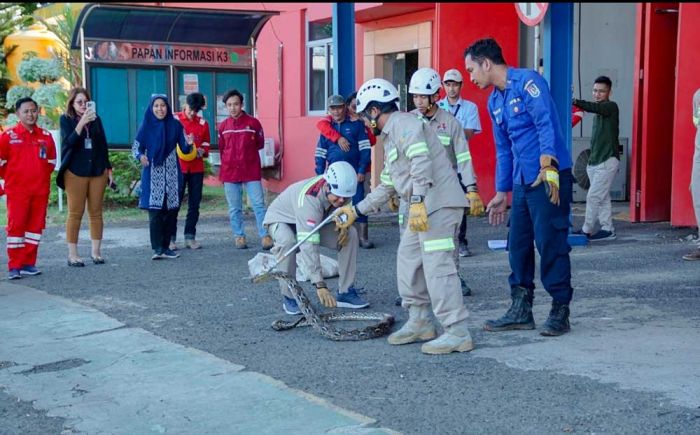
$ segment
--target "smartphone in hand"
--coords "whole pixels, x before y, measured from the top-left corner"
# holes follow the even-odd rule
[[[86,107],[88,110],[93,109],[91,110],[96,111],[96,105],[94,101],[89,101],[87,102],[86,103]]]
[[[119,191],[118,190],[118,185],[112,180],[109,185],[109,188],[115,192]]]

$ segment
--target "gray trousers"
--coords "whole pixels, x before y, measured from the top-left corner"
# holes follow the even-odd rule
[[[433,313],[444,328],[466,319],[469,314],[464,305],[460,284],[454,259],[454,253],[456,249],[455,237],[463,212],[463,208],[444,208],[435,211],[428,216],[429,231],[416,233],[405,227],[402,233],[397,254],[397,280],[399,293],[404,307],[415,305],[419,306],[432,304]]]
[[[690,189],[696,218],[696,222],[698,226],[698,237],[700,237],[700,145],[696,145],[695,149],[692,168]]]
[[[356,272],[356,261],[359,244],[358,234],[354,227],[349,227],[347,244],[338,251],[339,283],[339,293],[346,293],[355,280]],[[286,252],[297,243],[297,239],[294,226],[286,223],[275,223],[268,226],[268,231],[274,242],[274,245],[270,252],[276,256]],[[337,250],[337,233],[334,225],[328,224],[319,231],[321,246]],[[296,277],[296,253],[293,253],[278,265],[278,269],[284,271],[292,277]],[[285,284],[280,283],[281,293],[290,298],[294,298]],[[300,263],[301,268],[309,267],[304,263],[311,260],[304,260],[302,255]]]

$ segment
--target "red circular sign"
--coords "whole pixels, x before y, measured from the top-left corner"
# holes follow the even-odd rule
[[[516,12],[523,23],[529,26],[534,26],[540,23],[545,16],[548,8],[548,3],[515,3]]]

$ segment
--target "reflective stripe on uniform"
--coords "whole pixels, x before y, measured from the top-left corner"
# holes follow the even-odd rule
[[[465,151],[467,152],[460,153],[456,155],[456,159],[458,164],[460,164],[471,160],[471,155],[469,151]]]
[[[444,146],[448,146],[451,144],[451,140],[450,136],[444,135],[438,135],[438,137],[440,141]]]
[[[398,217],[398,221],[400,226],[402,226],[404,221],[404,217],[403,214],[399,214]]]
[[[693,124],[697,127],[699,126],[700,122],[700,116],[693,116]]]
[[[398,152],[396,148],[390,150],[387,156],[387,159],[390,164],[398,158]]]
[[[46,161],[48,161],[48,163],[56,165],[54,164],[56,164],[56,160],[54,159],[50,159]]]
[[[320,175],[313,178],[303,186],[299,195],[298,200],[298,206],[302,208],[304,201],[304,199],[309,188],[319,181],[323,176],[324,175]]]
[[[370,149],[371,147],[370,141],[368,140],[360,140],[358,144],[359,146],[359,150],[361,150]]]
[[[380,180],[383,184],[391,186],[395,185],[394,184],[388,171],[388,168],[385,166],[384,170],[381,172],[380,176]]]
[[[37,233],[25,232],[25,243],[30,244],[38,245],[41,238],[41,234]]]
[[[418,155],[423,154],[428,154],[429,150],[426,142],[419,142],[414,144],[413,144],[408,147],[406,152],[406,156],[410,159]]]
[[[327,155],[327,150],[322,148],[316,148],[315,155],[316,157],[320,157],[325,159]]]
[[[455,249],[454,241],[452,237],[448,238],[429,240],[425,240],[423,243],[424,252],[450,251]]]
[[[306,240],[306,242],[314,244],[320,244],[320,233],[316,233],[312,235]],[[297,242],[301,241],[311,233],[308,232],[297,232]]]
[[[24,237],[12,237],[8,236],[6,239],[7,243],[7,249],[10,249],[21,248],[25,246],[24,239]]]

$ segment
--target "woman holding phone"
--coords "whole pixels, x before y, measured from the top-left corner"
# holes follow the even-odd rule
[[[106,185],[113,186],[112,167],[109,159],[108,146],[104,128],[86,89],[76,86],[69,93],[66,111],[60,118],[61,143],[61,164],[55,183],[66,192],[68,211],[66,222],[66,239],[68,247],[68,267],[81,267],[85,265],[77,251],[78,236],[86,202],[88,210],[88,218],[91,242],[91,257],[94,264],[104,264],[105,261],[101,255],[101,244],[103,232],[103,199]]]

